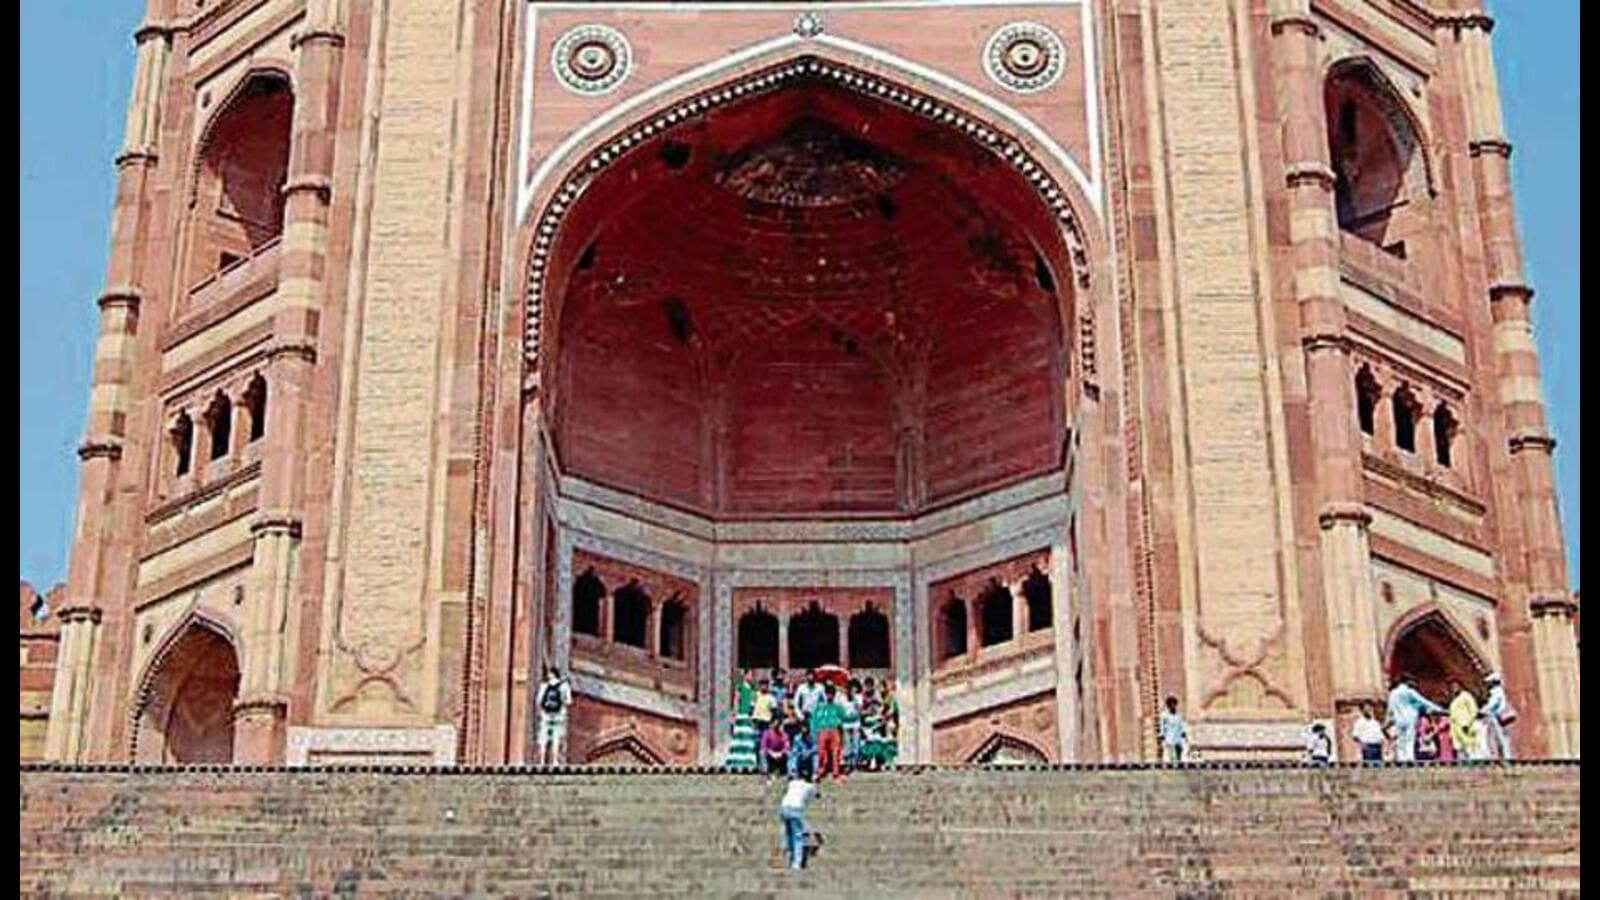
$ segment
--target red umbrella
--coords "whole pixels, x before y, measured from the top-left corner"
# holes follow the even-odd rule
[[[851,677],[849,670],[834,664],[827,664],[814,668],[812,671],[820,682],[830,682],[841,688],[846,687]]]

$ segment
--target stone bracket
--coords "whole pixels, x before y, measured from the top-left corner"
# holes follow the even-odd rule
[[[1505,159],[1509,159],[1512,152],[1512,145],[1505,138],[1483,138],[1469,141],[1468,145],[1469,153],[1472,157],[1487,155],[1499,156]]]
[[[286,198],[296,193],[303,192],[313,192],[321,202],[326,203],[330,200],[332,185],[332,180],[326,176],[313,174],[307,174],[288,178],[279,192]]]
[[[59,621],[64,625],[79,621],[87,621],[93,624],[98,624],[101,620],[103,611],[100,607],[84,603],[77,603],[63,607],[57,614]]]
[[[1313,185],[1331,192],[1336,182],[1336,175],[1330,166],[1320,161],[1310,160],[1288,164],[1286,168],[1286,183],[1291,189],[1306,185]]]
[[[117,307],[126,307],[136,314],[142,305],[143,295],[141,290],[132,286],[119,286],[107,288],[98,298],[96,303],[102,310]]]
[[[292,538],[300,538],[302,531],[302,520],[298,515],[287,513],[259,515],[251,524],[250,529],[253,536],[260,536],[264,534],[284,534]]]
[[[1281,13],[1272,16],[1270,23],[1270,28],[1273,35],[1278,35],[1290,30],[1298,30],[1308,37],[1315,38],[1319,36],[1322,30],[1320,25],[1312,16],[1295,10],[1295,12]]]
[[[1569,619],[1576,615],[1578,608],[1577,604],[1569,596],[1560,594],[1537,594],[1529,597],[1528,604],[1530,613],[1535,619],[1547,616],[1561,616]]]
[[[1548,454],[1553,453],[1557,443],[1555,438],[1544,430],[1528,429],[1518,429],[1508,439],[1508,447],[1511,454],[1515,455],[1528,450],[1535,450],[1542,451]]]

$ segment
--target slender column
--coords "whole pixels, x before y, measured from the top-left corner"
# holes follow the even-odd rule
[[[310,0],[304,25],[295,39],[297,85],[287,179],[282,189],[285,201],[278,290],[279,302],[265,376],[269,389],[262,463],[260,513],[252,529],[256,541],[247,632],[252,643],[246,649],[236,726],[239,739],[235,756],[242,763],[273,763],[281,761],[289,684],[285,649],[297,622],[291,621],[302,526],[307,409],[317,355],[318,325],[324,296],[330,195],[343,39],[338,0]]]
[[[780,610],[777,615],[778,625],[778,653],[779,667],[788,673],[790,659],[788,642],[789,616],[786,610]]]
[[[652,601],[648,610],[647,623],[646,648],[651,657],[659,658],[661,654],[660,635],[661,601]]]
[[[1360,466],[1361,439],[1355,416],[1354,384],[1343,302],[1339,295],[1339,241],[1334,199],[1335,176],[1329,163],[1320,61],[1319,28],[1304,0],[1280,0],[1274,3],[1271,24],[1278,78],[1296,298],[1301,314],[1312,450],[1315,455],[1320,512],[1319,558],[1323,597],[1329,619],[1331,680],[1336,713],[1348,718],[1356,704],[1380,698],[1384,688],[1369,557],[1370,514],[1363,508]]]
[[[1007,586],[1013,599],[1013,640],[1020,640],[1027,632],[1028,618],[1029,618],[1026,598],[1022,590],[1022,582],[1018,581]]]
[[[1509,170],[1511,146],[1505,137],[1489,36],[1494,20],[1476,12],[1446,19],[1440,27],[1451,30],[1464,76],[1470,158],[1487,269],[1500,402],[1515,488],[1508,514],[1521,530],[1526,595],[1501,606],[1499,618],[1507,691],[1525,709],[1538,709],[1549,756],[1577,756],[1578,747],[1577,663],[1572,619],[1577,609],[1569,594],[1552,466],[1555,442],[1546,425],[1538,356],[1528,309],[1534,293],[1525,280]]]
[[[980,639],[979,616],[980,608],[976,601],[970,600],[965,600],[967,615],[967,654],[970,660],[976,660],[980,646]]]
[[[161,93],[171,40],[171,29],[148,22],[135,33],[137,60],[123,146],[116,160],[118,177],[106,287],[99,299],[100,323],[86,436],[77,451],[82,462],[77,525],[66,587],[62,634],[45,747],[45,759],[72,762],[83,760],[87,750],[86,730],[93,682],[87,675],[99,645],[102,611],[98,604],[107,591],[106,576],[116,571],[113,549],[124,526],[117,513],[127,505],[114,502],[131,408],[128,385],[137,364],[136,349],[140,311],[144,299],[143,274],[139,261],[148,225],[148,190],[157,161]],[[121,618],[114,610],[110,621]]]
[[[839,615],[838,622],[839,643],[838,648],[838,663],[845,668],[849,668],[850,663],[848,651],[848,627],[849,619],[848,615]]]

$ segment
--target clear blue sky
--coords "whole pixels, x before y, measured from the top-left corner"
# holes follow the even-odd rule
[[[134,56],[131,36],[141,17],[143,2],[77,3],[31,0],[21,5],[21,234],[20,575],[44,587],[64,578],[77,498],[78,466],[75,450],[84,426],[97,321],[95,299],[103,286],[114,179],[112,161],[120,145]],[[1578,587],[1580,419],[1579,390],[1579,25],[1577,0],[1532,3],[1495,0],[1490,9],[1501,15],[1494,36],[1508,131],[1515,148],[1512,161],[1529,277],[1538,292],[1533,305],[1553,428],[1559,442],[1556,459],[1572,584]]]

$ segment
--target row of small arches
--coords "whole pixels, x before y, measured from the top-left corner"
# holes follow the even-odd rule
[[[952,592],[940,606],[938,618],[940,625],[939,661],[944,661],[967,654],[974,649],[969,640],[969,616],[976,616],[977,647],[990,647],[1013,640],[1017,635],[1019,623],[1015,622],[1015,597],[1010,587],[993,578],[986,587],[971,601]],[[1050,629],[1053,624],[1052,586],[1049,577],[1034,566],[1020,586],[1026,609],[1026,633]]]
[[[247,443],[253,443],[265,437],[268,385],[262,375],[256,373],[236,400],[223,391],[218,389],[198,418],[206,437],[205,458],[212,462],[228,457],[233,450],[235,406],[243,407],[246,415]],[[198,462],[196,442],[198,428],[196,420],[187,409],[178,413],[169,430],[173,461],[173,475],[180,477],[190,474]]]
[[[1396,447],[1404,452],[1417,453],[1418,423],[1426,408],[1409,386],[1403,385],[1392,392],[1389,404],[1394,427],[1393,438]],[[1358,427],[1364,435],[1375,436],[1377,415],[1384,390],[1369,366],[1361,366],[1355,377]],[[1438,402],[1431,414],[1434,461],[1446,468],[1453,466],[1453,442],[1460,429],[1460,421],[1445,402]]]
[[[688,658],[688,605],[675,593],[661,603],[659,620],[655,629],[656,644],[651,646],[651,613],[655,603],[645,587],[636,580],[631,580],[611,591],[592,567],[575,578],[572,596],[572,628],[575,633],[606,639],[602,605],[610,598],[610,640],[615,643],[650,651],[664,658],[682,661]]]

